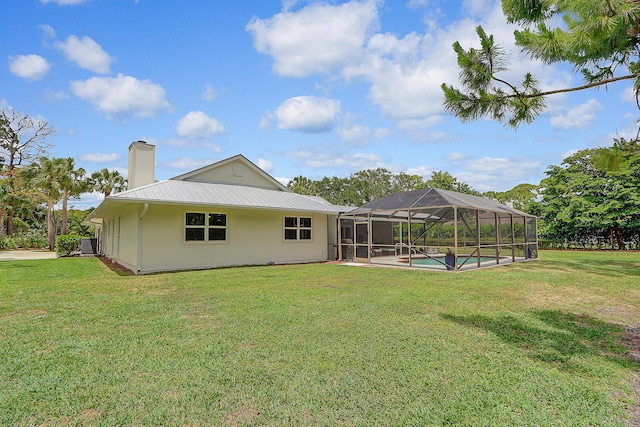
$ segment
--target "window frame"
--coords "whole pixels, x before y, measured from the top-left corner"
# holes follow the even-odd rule
[[[185,244],[227,244],[229,241],[229,216],[227,212],[215,210],[197,210],[184,210],[182,217],[182,242]],[[196,230],[202,230],[203,235],[203,239],[187,239],[187,231],[188,229]],[[197,219],[197,224],[188,224],[188,219],[189,215],[202,215],[204,218],[204,223]],[[212,230],[224,230],[224,239],[211,239],[212,233],[211,235]],[[224,225],[212,223],[213,216],[223,216]]]
[[[283,219],[283,240],[286,242],[305,242],[313,240],[313,216],[285,215]],[[295,239],[290,233],[295,232]],[[292,225],[292,220],[295,220],[295,224]],[[302,237],[307,236],[309,237]]]

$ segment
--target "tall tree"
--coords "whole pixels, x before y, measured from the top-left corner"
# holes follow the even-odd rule
[[[565,159],[561,166],[550,166],[546,172],[547,176],[540,184],[542,197],[540,216],[545,225],[544,234],[551,238],[566,238],[577,241],[590,239],[596,236],[608,235],[620,250],[625,247],[625,240],[640,239],[640,146],[637,141],[626,141],[620,138],[611,149],[622,150],[628,153],[616,170],[609,170],[598,166],[598,161],[604,149],[585,149]]]
[[[51,146],[45,139],[54,134],[53,128],[45,121],[39,118],[35,118],[11,109],[1,108],[0,113],[0,153],[5,155],[6,168],[3,172],[10,192],[14,192],[17,170],[23,165],[37,157],[44,155]],[[10,203],[7,212],[7,234],[11,235],[13,231],[13,222],[14,206]]]
[[[392,192],[400,192],[409,191],[417,189],[424,188],[426,185],[421,176],[417,175],[413,175],[401,172],[393,177]]]
[[[462,181],[458,181],[456,177],[452,176],[449,172],[437,171],[433,171],[430,179],[428,179],[425,183],[427,187],[438,188],[438,189],[454,191],[474,195],[481,195],[476,191],[470,185]]]
[[[294,192],[298,194],[309,195],[317,195],[317,189],[315,188],[314,181],[306,177],[299,175],[290,180],[287,184],[287,188]]]
[[[498,192],[490,191],[482,194],[483,196],[494,200],[504,204],[510,204],[517,209],[529,213],[533,213],[529,211],[530,207],[535,201],[538,196],[538,186],[532,184],[524,183],[518,185],[511,189],[503,192]]]
[[[395,174],[384,168],[377,168],[360,171],[352,174],[348,178],[330,177],[325,177],[321,180],[314,181],[302,176],[296,177],[289,182],[288,188],[299,194],[316,195],[324,198],[330,202],[338,205],[355,206],[360,206],[395,192],[409,191],[427,187],[433,187],[477,195],[481,195],[465,182],[459,181],[447,172],[437,171],[433,172],[431,179],[424,181],[421,176],[402,173]]]
[[[377,168],[375,169],[370,169],[357,172],[351,175],[349,188],[353,194],[355,206],[360,206],[383,197],[393,192],[393,174],[388,170],[384,168]]]
[[[87,187],[86,181],[84,180],[85,170],[82,168],[75,168],[75,162],[72,157],[56,159],[55,161],[58,165],[60,174],[59,181],[60,186],[63,192],[62,199],[62,217],[61,234],[66,235],[68,231],[68,201],[69,197],[79,196]]]
[[[126,183],[124,177],[116,170],[110,171],[106,168],[102,169],[102,170],[92,173],[87,183],[93,190],[104,194],[105,198],[109,196],[112,192],[115,193],[126,190]]]
[[[60,180],[64,170],[60,161],[54,158],[52,159],[42,156],[33,162],[24,169],[24,176],[30,183],[35,188],[40,192],[46,201],[47,207],[47,236],[49,244],[49,249],[53,250],[55,246],[56,232],[57,227],[55,222],[54,209],[55,204],[59,201],[62,196],[62,186]]]
[[[5,220],[5,213],[9,206],[9,190],[8,186],[5,181],[4,175],[5,169],[4,158],[0,156],[0,237],[4,236],[5,230],[4,222]]]
[[[5,213],[9,207],[9,188],[7,184],[2,180],[0,180],[0,237],[4,236],[5,230],[5,225],[4,227],[5,217]]]
[[[519,83],[507,81],[504,75],[508,68],[509,59],[504,51],[482,27],[476,28],[480,40],[480,48],[465,49],[457,42],[453,45],[458,61],[461,89],[442,83],[445,109],[466,122],[485,116],[515,127],[524,122],[530,123],[545,109],[545,97],[550,95],[599,87],[623,80],[632,80],[637,101],[640,88],[639,36],[640,18],[640,3],[636,0],[502,0],[502,8],[508,22],[518,24],[522,29],[514,32],[516,44],[532,59],[540,60],[548,64],[559,63],[568,63],[585,78],[582,85],[543,92],[538,81],[531,73],[526,73]]]

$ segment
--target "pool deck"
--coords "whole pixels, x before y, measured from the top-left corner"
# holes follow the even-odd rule
[[[395,256],[380,256],[372,257],[370,263],[361,263],[355,262],[355,264],[371,265],[391,267],[407,268],[436,271],[447,271],[445,264],[428,265],[412,264],[411,267],[406,259],[406,255],[404,255],[405,259],[404,262],[399,260],[399,257]],[[494,260],[481,262],[481,268],[507,265],[513,263],[512,257],[501,257],[499,265]],[[471,262],[471,261],[464,264],[458,271],[464,271],[478,269],[477,262]],[[516,257],[516,262],[525,261],[525,259]],[[424,257],[416,257],[419,259],[424,258]],[[433,258],[441,258],[437,256]]]

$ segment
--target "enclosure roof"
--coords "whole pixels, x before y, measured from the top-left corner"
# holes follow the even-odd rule
[[[436,208],[451,207],[468,208],[522,216],[532,216],[528,214],[486,198],[457,192],[433,188],[427,188],[411,191],[394,193],[355,209],[349,212],[349,214],[380,214],[386,216],[396,216],[401,211],[417,210],[424,208]]]

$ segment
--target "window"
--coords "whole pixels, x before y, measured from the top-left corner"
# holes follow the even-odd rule
[[[227,237],[227,221],[226,214],[216,213],[188,212],[185,215],[185,241],[226,241]]]
[[[307,217],[284,217],[284,240],[311,240],[311,218]]]

